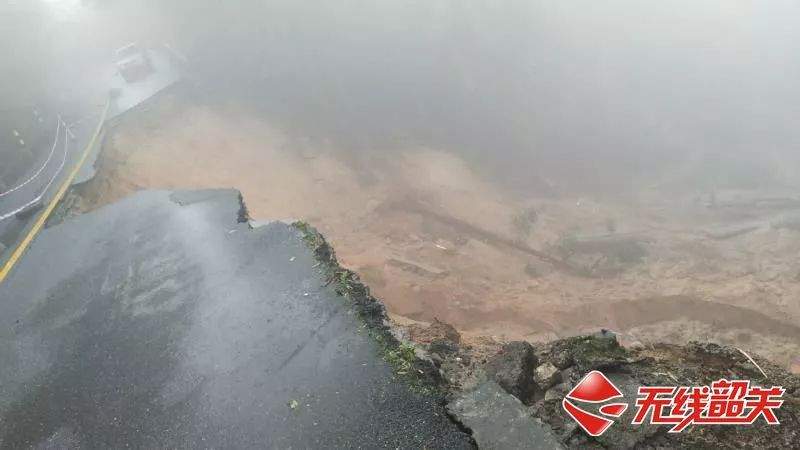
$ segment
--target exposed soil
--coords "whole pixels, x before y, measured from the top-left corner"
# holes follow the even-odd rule
[[[450,406],[461,394],[485,383],[488,378],[525,405],[521,412],[547,425],[550,435],[566,448],[628,449],[635,448],[795,448],[800,434],[800,377],[758,356],[754,358],[740,349],[713,344],[692,342],[685,346],[663,344],[622,347],[614,333],[605,330],[586,336],[577,336],[534,345],[522,340],[501,344],[489,338],[464,339],[453,326],[435,319],[429,324],[407,322],[390,327],[384,305],[372,296],[357,274],[339,265],[334,249],[318,231],[304,222],[295,222],[295,226],[313,251],[329,283],[334,283],[336,291],[350,302],[371,334],[380,344],[385,359],[393,365],[398,376]],[[750,380],[753,386],[775,390],[782,404],[774,412],[780,424],[769,424],[760,417],[750,426],[729,427],[690,425],[680,433],[668,433],[671,425],[633,424],[638,386],[707,386],[722,380]],[[609,429],[596,438],[583,433],[562,407],[564,396],[586,373],[600,369],[624,395],[613,401],[621,401],[627,406]],[[599,405],[584,404],[580,406],[596,413]],[[418,345],[410,346],[402,341],[410,337]],[[458,420],[463,412],[457,409],[451,417]]]
[[[80,189],[83,210],[95,208],[141,189],[173,189],[235,187],[243,193],[252,219],[302,219],[318,227],[336,249],[340,262],[358,273],[399,324],[428,323],[437,319],[455,326],[467,342],[491,335],[497,340],[521,339],[542,342],[603,327],[615,330],[625,344],[664,342],[712,341],[736,346],[797,369],[800,352],[800,277],[800,232],[792,220],[797,204],[747,202],[750,197],[765,197],[766,193],[715,193],[713,208],[706,204],[707,197],[643,190],[634,197],[597,198],[512,192],[484,177],[481,170],[448,150],[415,147],[382,149],[360,154],[322,142],[291,136],[250,112],[233,107],[198,106],[167,95],[144,111],[127,116],[108,136],[97,178]]]

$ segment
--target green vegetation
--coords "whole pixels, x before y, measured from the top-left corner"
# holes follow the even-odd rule
[[[296,229],[302,232],[304,241],[313,249],[315,249],[321,245],[325,241],[318,232],[305,221],[297,221],[292,224]]]
[[[415,349],[413,345],[406,343],[401,343],[397,348],[389,350],[387,349],[385,353],[385,360],[391,364],[396,370],[399,375],[404,375],[409,373],[412,369],[416,358]]]

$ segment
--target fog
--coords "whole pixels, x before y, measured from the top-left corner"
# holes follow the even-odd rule
[[[724,179],[755,178],[761,183],[775,174],[776,158],[793,155],[798,141],[793,123],[800,104],[797,22],[798,4],[791,2],[756,3],[719,1],[503,2],[420,1],[408,2],[209,2],[163,5],[162,14],[173,19],[174,30],[214,92],[234,91],[294,125],[369,148],[378,140],[410,139],[465,152],[523,179],[543,175],[542,165],[566,178],[590,172],[603,182],[625,183],[619,175],[646,176],[666,163],[681,164],[687,156],[698,160],[698,172],[718,169]]]
[[[209,97],[246,100],[286,126],[364,150],[410,141],[460,152],[523,186],[545,175],[561,186],[579,178],[586,187],[630,188],[632,180],[657,178],[667,168],[683,167],[691,159],[694,180],[713,174],[720,183],[792,182],[794,174],[786,168],[786,161],[796,162],[795,118],[800,107],[798,22],[800,6],[790,1],[753,2],[709,0],[642,2],[633,0],[464,2],[460,1],[182,1],[93,1],[49,0],[40,2],[11,2],[2,16],[4,98],[26,86],[25,92],[43,92],[65,83],[52,73],[75,73],[76,64],[96,63],[112,49],[129,41],[173,43],[190,58],[193,74]]]

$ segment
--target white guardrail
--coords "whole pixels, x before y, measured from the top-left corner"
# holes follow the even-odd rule
[[[52,148],[47,158],[41,167],[30,177],[23,182],[12,188],[0,194],[0,199],[22,188],[37,179],[44,171],[54,156],[56,148],[60,138],[62,125],[64,129],[64,136],[63,155],[60,163],[58,167],[39,194],[29,201],[11,211],[0,211],[0,221],[5,220],[35,205],[40,202],[62,171],[68,158],[69,148],[68,128],[66,124],[59,115],[57,118],[57,127]]]

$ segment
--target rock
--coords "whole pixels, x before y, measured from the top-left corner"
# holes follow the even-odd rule
[[[791,375],[774,365],[769,365],[770,381],[764,381],[758,371],[738,349],[706,342],[689,344],[685,346],[663,345],[649,346],[646,352],[631,352],[620,346],[611,332],[603,332],[590,336],[573,336],[535,348],[542,362],[533,373],[537,382],[547,363],[555,365],[554,356],[570,354],[575,362],[559,373],[560,381],[541,395],[537,392],[536,401],[528,410],[531,415],[544,421],[568,448],[605,448],[612,449],[649,448],[795,448],[800,431],[797,395],[800,390],[800,378]],[[769,427],[762,423],[752,427],[698,427],[690,432],[678,433],[667,433],[667,426],[632,425],[638,388],[642,386],[703,385],[719,379],[733,377],[750,379],[757,383],[781,384],[786,390],[786,400],[781,409],[781,427]],[[589,371],[595,369],[601,370],[623,395],[619,402],[628,403],[628,408],[602,436],[590,437],[564,412],[561,400]],[[589,413],[595,413],[601,405],[581,405]]]
[[[539,388],[544,391],[548,389],[560,381],[560,374],[558,368],[551,363],[547,362],[537,367],[534,374],[534,379]]]
[[[445,339],[438,339],[431,342],[428,351],[432,354],[443,356],[451,355],[457,353],[459,348],[457,344],[449,340]]]
[[[585,372],[595,369],[600,369],[618,366],[626,360],[627,352],[618,344],[615,333],[605,330],[603,330],[590,336],[573,338],[571,352],[576,367]]]
[[[556,351],[551,355],[551,359],[553,363],[559,370],[563,370],[571,366],[574,362],[572,354],[565,349],[562,351]]]
[[[574,361],[572,353],[572,346],[565,340],[560,340],[551,345],[544,358],[546,360],[550,362],[561,371],[573,365]]]
[[[569,385],[573,385],[577,383],[582,377],[581,372],[577,368],[573,366],[563,370],[560,373],[560,380],[564,383]]]
[[[493,356],[488,362],[485,368],[487,374],[492,378],[505,390],[527,404],[532,399],[536,389],[536,385],[533,378],[534,369],[537,364],[537,360],[530,342],[515,341],[505,344],[499,353]]]
[[[616,341],[617,339],[617,334],[612,331],[605,329],[601,329],[601,330],[591,335],[593,337],[597,339],[604,339]]]
[[[561,400],[565,396],[569,389],[569,386],[565,383],[561,383],[549,389],[545,392],[544,401],[554,400]]]
[[[550,427],[531,417],[519,400],[505,392],[493,381],[485,381],[472,391],[460,393],[446,408],[460,422],[469,428],[479,448],[488,449],[505,449],[509,448],[520,449],[558,449],[563,448]]]

